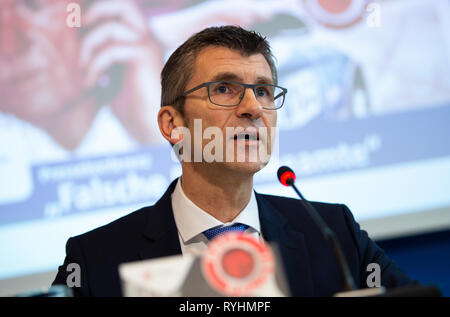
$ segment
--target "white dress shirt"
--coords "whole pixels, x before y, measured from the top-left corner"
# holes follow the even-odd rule
[[[171,196],[173,213],[178,231],[182,253],[184,254],[189,253],[198,255],[204,252],[207,248],[208,240],[202,231],[217,227],[227,226],[236,223],[243,223],[250,227],[244,232],[251,235],[258,239],[262,238],[260,232],[260,224],[258,211],[258,207],[254,191],[253,191],[249,202],[246,206],[232,222],[224,223],[218,220],[194,204],[184,193],[181,186],[181,176],[177,182],[175,189]]]

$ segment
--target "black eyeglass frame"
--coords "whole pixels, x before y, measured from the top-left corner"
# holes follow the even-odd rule
[[[262,106],[263,109],[270,110],[277,110],[281,108],[284,104],[285,98],[286,93],[287,95],[287,89],[283,87],[275,85],[269,84],[247,84],[239,82],[233,81],[214,81],[210,82],[206,82],[199,85],[183,93],[182,98],[189,94],[204,87],[208,88],[207,89],[208,95],[210,102],[216,105],[223,107],[236,107],[241,103],[247,89],[247,88],[251,88],[256,97],[256,88],[261,86],[270,87],[274,87],[278,88],[283,91],[276,96],[274,96],[274,100],[281,97],[283,98],[280,107],[270,108]],[[212,101],[210,94],[210,85],[214,84],[217,83],[227,83],[238,84],[244,87],[239,99],[238,103],[234,105],[224,105],[218,104]]]

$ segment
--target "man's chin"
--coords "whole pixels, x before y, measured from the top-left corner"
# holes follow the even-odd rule
[[[268,164],[259,161],[255,162],[247,162],[249,161],[243,162],[239,162],[235,161],[237,162],[227,162],[221,163],[225,165],[227,170],[231,172],[236,172],[244,175],[245,174],[250,176],[258,172],[266,166]]]

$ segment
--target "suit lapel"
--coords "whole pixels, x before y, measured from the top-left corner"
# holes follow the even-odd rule
[[[293,296],[313,296],[313,285],[309,257],[304,238],[303,233],[295,230],[290,226],[286,218],[279,212],[261,195],[256,192],[262,235],[267,242],[276,244],[282,259],[285,273]],[[148,259],[182,254],[176,225],[173,214],[171,199],[171,195],[175,188],[177,180],[176,178],[170,185],[159,201],[154,206],[149,207],[147,221],[143,234],[148,241],[145,247],[141,249],[140,253],[141,259]]]
[[[256,192],[262,234],[265,240],[270,243],[275,243],[278,249],[282,259],[285,275],[291,290],[291,296],[313,296],[313,283],[311,271],[309,255],[307,250],[303,233],[292,228],[285,217],[279,212],[261,195]]]
[[[141,259],[147,259],[182,254],[181,249],[178,232],[174,218],[172,208],[171,195],[174,190],[178,179],[175,179],[168,188],[165,193],[155,205],[151,207],[148,213],[147,223],[143,233],[145,237],[149,242],[140,252]]]

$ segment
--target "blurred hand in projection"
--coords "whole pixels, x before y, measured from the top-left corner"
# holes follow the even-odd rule
[[[170,49],[179,41],[208,26],[218,24],[239,24],[243,26],[271,18],[269,13],[260,11],[253,1],[244,2],[238,12],[230,3],[237,4],[238,0],[217,2],[199,2],[191,7],[189,1],[170,0],[166,2],[138,1],[130,0],[0,0],[0,112],[10,114],[42,129],[63,148],[73,152],[87,135],[101,107],[108,106],[129,135],[142,144],[154,144],[162,141],[155,118],[160,106],[160,86],[159,77],[164,61],[165,51]],[[81,27],[69,27],[66,22],[70,13],[66,9],[69,3],[78,3],[81,9]],[[143,13],[142,6],[151,11],[161,5],[165,14],[155,15],[149,21]]]
[[[92,100],[80,98],[80,93],[82,89],[82,73],[79,69],[78,61],[79,41],[76,29],[68,28],[65,22],[67,1],[48,1],[3,0],[0,4],[0,111],[9,113],[46,131],[59,143],[65,148],[72,149],[77,146],[89,128],[97,111]]]
[[[84,84],[94,97],[97,103],[108,103],[119,120],[129,133],[142,144],[151,144],[162,141],[156,122],[156,115],[159,109],[160,95],[159,75],[163,65],[163,54],[152,35],[142,12],[135,2],[130,0],[101,0],[92,2],[85,2],[87,7],[82,16],[82,36],[79,59],[81,68],[85,70]]]
[[[131,136],[143,144],[150,144],[161,140],[156,128],[155,113],[159,107],[159,75],[162,65],[162,54],[153,40],[144,18],[134,1],[101,0],[97,1],[9,0],[1,0],[0,8],[0,111],[11,114],[44,130],[65,149],[75,150],[88,132],[101,106],[109,105],[115,115]],[[67,3],[78,2],[81,8],[81,28],[71,28],[66,25],[67,11]]]

